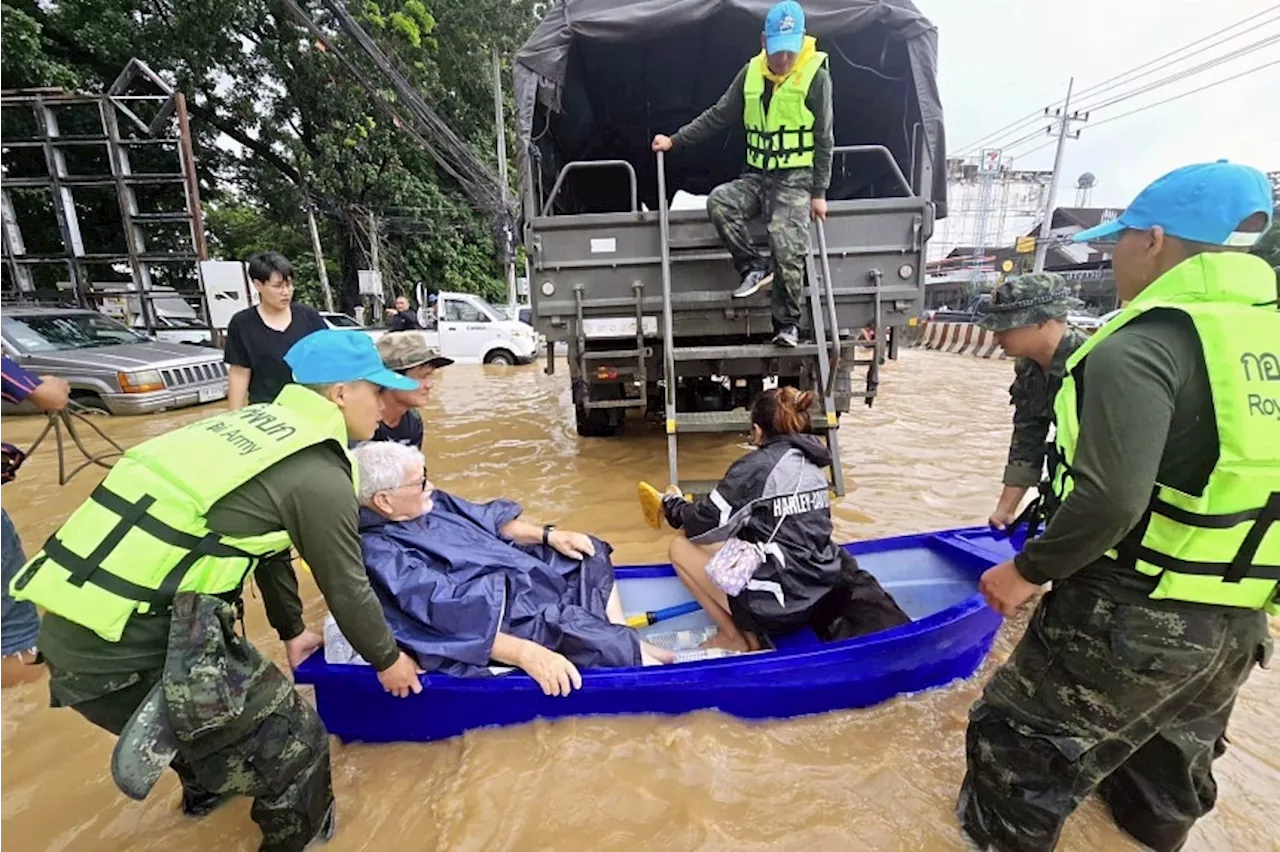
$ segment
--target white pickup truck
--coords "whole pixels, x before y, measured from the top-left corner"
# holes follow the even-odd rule
[[[429,309],[429,322],[434,319],[435,327],[419,332],[425,336],[429,344],[438,347],[443,355],[460,364],[514,365],[531,363],[538,356],[539,336],[532,326],[519,320],[507,319],[482,299],[470,294],[446,292],[439,294],[435,305]],[[387,331],[383,328],[361,326],[345,315],[326,314],[325,318],[329,327],[363,331],[376,340]]]
[[[538,353],[538,334],[532,326],[516,319],[506,319],[481,298],[470,294],[443,292],[438,295],[434,310],[437,330],[424,332],[432,343],[437,344],[443,355],[461,364],[486,364],[501,365],[528,364],[536,358]]]

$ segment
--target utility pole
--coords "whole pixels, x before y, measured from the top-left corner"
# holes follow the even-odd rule
[[[380,322],[383,318],[383,308],[385,289],[381,284],[381,271],[379,257],[379,238],[377,216],[372,207],[368,210],[369,226],[370,250],[370,261],[375,278],[379,283],[379,292],[373,296],[373,305],[375,317]]]
[[[322,252],[322,247],[312,204],[308,202],[305,208],[319,280],[321,284],[325,301],[326,310],[331,313],[335,311],[333,297]]]
[[[1066,138],[1079,138],[1079,131],[1071,133],[1069,124],[1073,121],[1088,121],[1088,114],[1070,113],[1070,104],[1074,81],[1074,76],[1069,81],[1066,98],[1062,107],[1052,113],[1057,123],[1058,136],[1053,169],[1047,190],[1045,206],[1034,261],[1033,271],[1038,272],[1043,271],[1048,248],[1055,202],[1056,191],[1062,164]],[[1049,115],[1047,106],[1044,114]],[[1052,127],[1046,131],[1052,133]]]
[[[509,303],[514,318],[514,307],[517,301],[515,266],[514,236],[511,225],[507,154],[505,139],[505,123],[502,94],[501,64],[498,51],[495,46],[491,51],[494,96],[495,130],[502,207],[504,215],[502,219],[504,258]]]

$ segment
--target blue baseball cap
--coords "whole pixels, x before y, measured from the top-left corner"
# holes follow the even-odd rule
[[[1159,225],[1169,235],[1185,240],[1213,245],[1247,247],[1254,245],[1271,224],[1273,204],[1271,184],[1263,173],[1251,167],[1230,163],[1224,159],[1216,162],[1191,165],[1174,170],[1146,187],[1120,216],[1111,221],[1075,234],[1073,242],[1103,241],[1114,238],[1125,229],[1145,230]],[[1237,228],[1243,221],[1260,212],[1266,214],[1268,224],[1258,233],[1237,232]]]
[[[805,16],[802,7],[793,0],[783,0],[772,7],[766,16],[764,30],[767,53],[771,55],[783,51],[799,53],[803,47],[805,32]]]
[[[327,384],[365,380],[389,389],[410,391],[418,389],[418,382],[386,368],[372,339],[363,332],[328,329],[313,332],[294,343],[283,357],[293,373],[294,380],[301,384]]]

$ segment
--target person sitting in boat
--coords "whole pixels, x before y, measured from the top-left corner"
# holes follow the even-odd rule
[[[761,649],[761,634],[781,635],[812,626],[822,639],[846,638],[910,621],[889,595],[833,541],[828,484],[824,468],[831,464],[830,453],[811,432],[812,393],[784,387],[763,392],[751,406],[752,443],[758,448],[732,465],[709,495],[690,502],[672,488],[663,498],[663,512],[670,526],[684,531],[671,542],[670,559],[685,585],[716,624],[718,631],[705,645],[739,651]],[[749,561],[731,560],[755,570],[742,578],[737,594],[730,596],[713,580],[707,566],[723,547],[746,553],[749,545],[759,554]]]
[[[479,505],[432,488],[421,451],[394,442],[367,442],[354,450],[359,470],[360,531],[365,565],[398,644],[415,655],[422,668],[460,676],[487,675],[490,660],[518,667],[534,678],[547,695],[564,696],[582,684],[578,667],[616,667],[671,662],[672,653],[641,642],[637,632],[625,626],[608,544],[583,534],[522,521],[520,505],[505,499]]]

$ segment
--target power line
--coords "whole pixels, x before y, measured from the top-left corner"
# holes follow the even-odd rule
[[[1144,111],[1223,84],[1276,65],[1280,65],[1280,60],[1275,60],[1214,82],[1179,94],[1100,121],[1093,125],[1095,128]]]
[[[1280,2],[1219,30],[1204,36],[1083,90],[1079,96],[1096,95],[1147,75],[1143,74],[1134,77],[1135,73],[1225,33],[1280,9]],[[1029,124],[1044,118],[1044,110],[1031,113],[979,138],[972,143],[956,149],[959,153],[953,156],[964,156],[984,146],[990,147],[995,141],[1019,131]],[[1175,63],[1245,34],[1238,33],[1187,54],[1175,61]],[[1051,106],[1058,105],[1062,101],[1054,101]],[[1270,23],[1277,18],[1266,21],[1261,25]]]
[[[1090,111],[1106,108],[1134,97],[1203,72],[1217,66],[1237,59],[1267,47],[1280,41],[1280,35],[1275,35],[1258,41],[1190,68],[1184,69],[1169,76],[1115,96],[1103,102],[1081,108]]]

